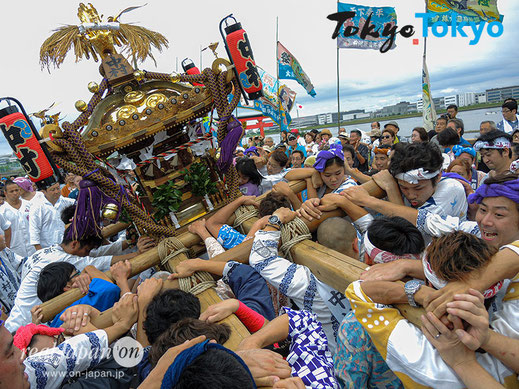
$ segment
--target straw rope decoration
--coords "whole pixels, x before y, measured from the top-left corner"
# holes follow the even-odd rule
[[[58,165],[67,171],[82,176],[89,176],[107,196],[114,198],[121,198],[121,206],[127,210],[133,222],[138,226],[156,239],[175,236],[176,232],[174,228],[157,224],[146,211],[141,208],[137,200],[126,193],[123,195],[121,187],[112,179],[110,173],[101,166],[95,163],[95,158],[88,152],[79,132],[82,127],[86,125],[93,111],[109,87],[108,79],[104,78],[100,84],[97,92],[93,94],[85,111],[81,113],[73,123],[67,122],[62,123],[63,137],[53,141],[62,148],[64,152],[51,151],[53,158]],[[227,125],[231,119],[232,113],[238,104],[241,94],[238,82],[234,77],[229,85],[226,81],[227,70],[216,74],[209,68],[205,68],[201,75],[191,75],[183,74],[179,75],[180,82],[196,82],[204,84],[211,92],[218,115],[220,119],[217,134],[218,143],[221,144],[228,132]],[[224,176],[230,195],[227,201],[231,201],[240,196],[238,176],[235,168],[232,164]],[[164,80],[171,81],[171,76],[165,73],[145,72],[145,80]],[[231,91],[235,92],[232,101],[228,104],[227,96]]]
[[[240,228],[241,232],[244,233],[242,226],[243,223],[249,219],[259,216],[259,211],[255,206],[251,205],[243,205],[238,207],[234,213],[235,215],[235,219],[233,225],[234,228],[236,229]]]
[[[192,276],[180,278],[178,278],[180,290],[197,295],[208,289],[216,286],[216,283],[213,278],[208,272],[202,271],[197,271]],[[175,271],[168,262],[180,254],[191,252],[191,250],[185,247],[179,239],[175,237],[170,237],[159,242],[157,247],[160,260],[162,266],[166,266],[171,271]]]
[[[289,223],[284,224],[281,228],[281,242],[280,250],[284,257],[288,259],[293,263],[291,252],[291,248],[296,244],[302,241],[307,240],[311,240],[312,236],[307,225],[299,218],[297,217]]]

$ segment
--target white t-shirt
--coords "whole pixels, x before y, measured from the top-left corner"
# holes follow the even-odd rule
[[[36,249],[30,243],[28,238],[29,234],[29,215],[31,204],[28,200],[21,199],[21,205],[18,210],[5,201],[4,205],[0,209],[0,213],[4,218],[10,222],[12,228],[11,233],[10,249],[19,256],[27,257],[35,253]]]
[[[42,248],[62,243],[63,235],[65,229],[65,225],[61,219],[61,212],[69,205],[73,205],[75,200],[60,196],[57,202],[53,205],[47,200],[45,196],[40,196],[33,198],[29,214],[29,223],[30,245],[40,244]]]
[[[61,262],[66,262],[75,266],[78,271],[82,271],[86,266],[91,265],[95,266],[98,270],[103,271],[109,270],[111,264],[112,256],[90,257],[81,257],[66,253],[60,245],[53,245],[53,246],[41,249],[27,259],[22,270],[22,281],[9,317],[5,323],[6,328],[11,332],[16,330],[21,326],[31,323],[31,315],[30,311],[35,305],[43,303],[37,296],[37,284],[41,270],[50,263]]]
[[[4,231],[4,232],[11,227],[11,223],[0,213],[0,229]],[[0,209],[4,208],[2,207],[4,206],[0,206]]]

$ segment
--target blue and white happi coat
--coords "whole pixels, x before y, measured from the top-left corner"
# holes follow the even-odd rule
[[[261,230],[256,233],[249,260],[249,264],[269,283],[276,288],[283,294],[293,300],[296,305],[300,308],[314,313],[322,324],[324,332],[328,339],[330,351],[334,354],[336,346],[336,337],[339,325],[343,318],[351,309],[350,305],[344,295],[317,279],[306,266],[298,265],[278,256],[278,244],[280,237],[280,231],[265,231]]]

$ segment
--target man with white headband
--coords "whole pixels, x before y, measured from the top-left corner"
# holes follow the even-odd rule
[[[409,206],[416,209],[426,209],[431,213],[438,214],[445,217],[450,216],[458,217],[465,220],[468,206],[463,185],[454,179],[442,177],[441,170],[443,160],[440,150],[436,145],[428,143],[420,143],[416,144],[406,144],[395,148],[390,161],[389,171],[383,171],[373,176],[374,181],[386,192],[389,202],[377,202],[372,209],[386,215],[384,208],[392,203]],[[402,194],[404,199],[402,202]]]
[[[490,170],[486,177],[492,177],[498,174],[508,171],[513,160],[512,155],[512,136],[501,131],[495,130],[482,135],[475,143],[473,148],[477,151],[480,152],[483,162],[487,165]],[[482,182],[487,179],[485,177]]]
[[[509,172],[492,178],[488,178],[486,183],[482,184],[474,193],[468,197],[468,201],[479,205],[474,221],[464,221],[456,217],[439,215],[431,212],[426,208],[415,209],[390,203],[370,196],[364,188],[355,188],[344,192],[344,196],[355,204],[377,210],[388,216],[400,216],[415,224],[426,240],[430,241],[432,237],[437,237],[458,230],[473,234],[483,239],[491,246],[499,248],[519,240],[519,175]],[[372,272],[373,276],[380,271],[373,266],[368,273]],[[390,266],[396,266],[402,261],[394,261]]]

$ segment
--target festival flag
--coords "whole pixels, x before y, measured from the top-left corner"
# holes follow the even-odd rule
[[[429,76],[426,61],[425,54],[423,58],[422,81],[422,91],[423,113],[423,126],[426,130],[428,132],[434,129],[435,127],[436,112],[433,99],[431,93]]]
[[[262,84],[263,97],[250,102],[254,105],[242,105],[240,100],[238,107],[240,108],[251,109],[261,111],[263,115],[269,117],[280,126],[280,131],[288,131],[292,119],[289,112],[294,105],[296,93],[285,85],[281,85],[277,79],[258,66],[257,68]]]
[[[436,13],[435,17],[429,18],[429,26],[437,22],[452,23],[452,17],[456,17],[457,22],[460,23],[464,22],[467,23],[473,22],[477,24],[483,21],[490,22],[503,20],[503,16],[499,14],[497,6],[497,0],[467,0],[463,2],[459,1],[441,0],[427,0],[427,6],[428,12]]]
[[[375,49],[380,50],[388,38],[381,35],[375,38],[371,35],[368,35],[364,38],[361,37],[361,33],[365,24],[368,23],[371,31],[384,31],[388,24],[392,27],[397,25],[397,16],[394,7],[374,7],[338,2],[338,13],[345,12],[355,12],[355,16],[347,20],[340,26],[337,38],[337,44],[339,48]],[[354,34],[345,38],[344,32],[347,27],[359,30]],[[397,46],[393,43],[390,49],[393,49]]]
[[[312,84],[309,78],[302,68],[300,64],[294,56],[278,41],[278,69],[279,79],[293,79],[299,82],[312,97],[315,97],[316,93]]]

